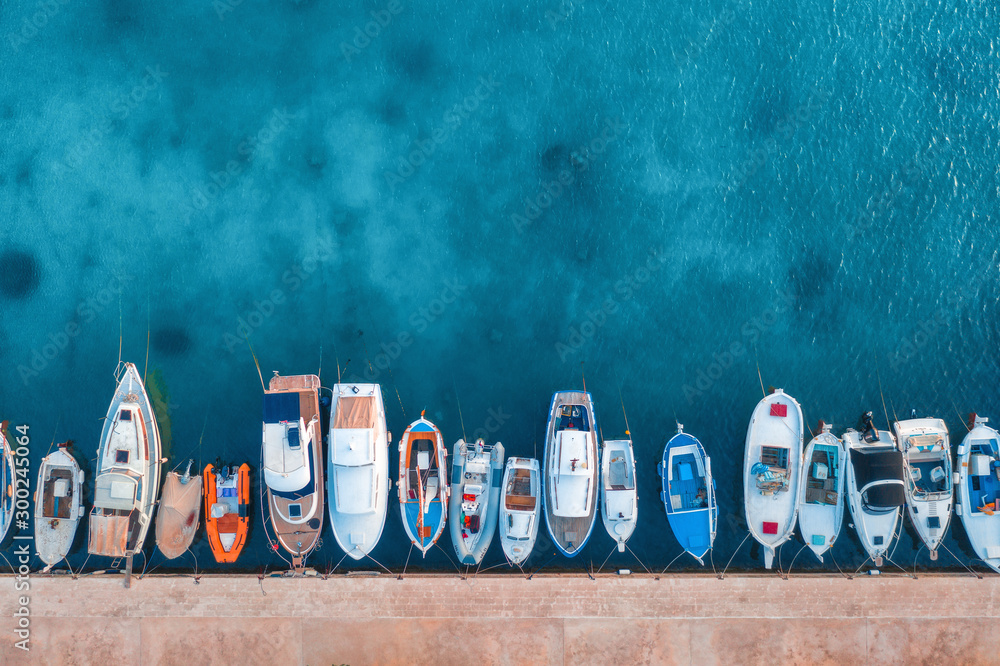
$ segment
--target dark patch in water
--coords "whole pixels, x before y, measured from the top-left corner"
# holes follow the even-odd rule
[[[20,300],[25,299],[36,290],[40,282],[41,273],[37,260],[32,254],[19,250],[5,250],[0,257],[0,294],[8,298]]]
[[[820,297],[825,293],[835,277],[836,267],[827,257],[819,254],[810,247],[789,269],[789,281],[791,289],[797,302],[810,302]]]
[[[544,151],[541,156],[541,163],[544,169],[551,171],[558,171],[569,166],[570,162],[569,157],[570,153],[564,144],[557,143],[551,146]]]
[[[754,102],[750,110],[749,127],[753,134],[759,136],[768,136],[774,133],[780,121],[788,120],[789,110],[788,98],[786,93],[772,88],[766,88]]]
[[[424,81],[434,66],[434,49],[432,43],[425,41],[421,41],[410,46],[397,49],[393,55],[393,59],[398,68],[407,75],[410,80],[417,81]]]
[[[20,186],[25,187],[30,186],[32,178],[32,169],[30,160],[26,159],[18,165],[16,175],[16,183]]]
[[[172,356],[176,356],[184,354],[188,352],[192,344],[191,338],[184,329],[177,326],[169,325],[154,330],[151,335],[151,344],[154,350],[165,355]]]

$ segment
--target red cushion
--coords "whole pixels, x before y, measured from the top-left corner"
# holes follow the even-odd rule
[[[782,403],[772,403],[770,407],[770,416],[787,417],[787,405]]]
[[[776,535],[778,531],[778,523],[774,522],[763,522],[763,533],[765,534]]]

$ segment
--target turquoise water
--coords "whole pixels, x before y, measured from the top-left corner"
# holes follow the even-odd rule
[[[261,392],[248,337],[266,375],[320,372],[329,386],[338,373],[382,383],[394,438],[425,408],[451,444],[465,432],[503,441],[509,455],[539,455],[551,392],[585,385],[595,396],[599,424],[608,439],[625,431],[624,405],[636,444],[641,522],[629,545],[647,567],[663,568],[679,553],[658,499],[655,466],[677,419],[702,441],[712,459],[722,505],[715,563],[724,564],[744,538],[741,469],[746,425],[764,384],[783,388],[802,403],[807,421],[853,426],[862,411],[932,414],[946,419],[957,444],[967,411],[1000,417],[995,387],[1000,236],[997,229],[998,16],[990,3],[813,3],[710,2],[694,7],[652,3],[448,3],[427,7],[401,0],[341,3],[201,1],[148,7],[112,0],[92,5],[55,0],[0,9],[1,69],[0,407],[4,418],[31,425],[33,473],[51,440],[72,438],[90,473],[119,355],[154,373],[169,415],[171,464],[259,461]],[[395,499],[375,558],[388,568],[403,568],[408,548]],[[239,569],[284,566],[266,545],[258,517]],[[599,523],[585,554],[547,566],[580,569],[602,561],[614,545]],[[893,559],[905,566],[930,564],[908,524]],[[833,553],[843,567],[862,564],[860,545],[847,524]],[[329,530],[311,563],[326,571],[342,558]],[[959,520],[945,545],[965,562],[973,556]],[[759,568],[762,555],[746,543],[734,557],[732,568]],[[440,549],[408,565],[445,571],[453,566]],[[165,564],[148,539],[149,568],[185,568],[195,559]],[[215,567],[202,535],[192,549],[201,569]],[[553,549],[542,540],[529,565],[547,564]],[[83,565],[86,545],[82,529],[71,562]],[[642,569],[630,552],[606,564]],[[495,542],[483,568],[504,562]],[[803,551],[794,568],[819,566]],[[782,549],[786,565],[801,543]],[[939,566],[959,566],[944,552]]]

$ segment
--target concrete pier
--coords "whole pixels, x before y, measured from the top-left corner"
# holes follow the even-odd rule
[[[173,664],[266,665],[307,664],[609,664],[1000,664],[1000,577],[924,575],[918,579],[891,577],[758,576],[610,576],[590,580],[585,576],[482,576],[464,581],[456,576],[285,578],[204,575],[197,586],[192,578],[147,576],[125,590],[120,576],[33,577],[28,591],[16,592],[14,577],[0,577],[0,664]],[[24,595],[30,610],[30,653],[16,648],[15,615]]]

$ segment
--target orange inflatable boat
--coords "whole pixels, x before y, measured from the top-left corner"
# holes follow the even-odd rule
[[[249,466],[245,463],[236,470],[225,468],[217,472],[211,464],[207,465],[204,471],[204,497],[207,535],[215,560],[220,563],[232,563],[236,561],[246,541],[249,521],[249,495],[250,491]]]

